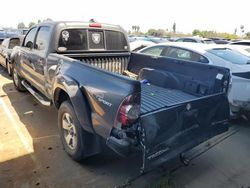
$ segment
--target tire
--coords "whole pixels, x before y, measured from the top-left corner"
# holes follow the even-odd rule
[[[7,72],[9,76],[12,76],[12,71],[9,63],[6,59],[6,66]]]
[[[22,92],[26,91],[26,88],[21,84],[23,83],[21,83],[23,79],[19,76],[15,66],[13,66],[13,73],[12,71],[13,75],[12,79],[13,77],[13,82],[15,87],[18,91]]]
[[[64,101],[61,105],[58,112],[58,123],[59,131],[63,146],[66,152],[73,160],[78,161],[82,161],[85,157],[85,138],[86,133],[81,126],[77,118],[71,103],[68,101]]]

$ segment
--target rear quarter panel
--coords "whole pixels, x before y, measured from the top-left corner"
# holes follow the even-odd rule
[[[141,89],[139,82],[126,77],[109,72],[89,65],[82,62],[61,56],[60,62],[57,68],[57,77],[54,85],[54,89],[58,84],[62,87],[66,88],[66,92],[70,94],[71,99],[74,100],[78,98],[80,93],[87,100],[86,102],[90,109],[90,116],[92,125],[94,131],[100,135],[105,138],[109,136],[112,128],[116,123],[116,118],[119,107],[123,100],[129,95],[135,93],[139,93]],[[82,108],[81,103],[75,103],[74,107],[76,111]],[[78,118],[81,119],[82,118],[81,114],[78,114]]]

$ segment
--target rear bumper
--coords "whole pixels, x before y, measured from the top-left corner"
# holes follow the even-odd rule
[[[249,111],[250,109],[250,80],[238,77],[233,76],[232,83],[232,87],[230,91],[228,96],[231,108],[231,111],[236,112],[240,111],[241,110],[245,110]]]
[[[131,151],[131,144],[125,139],[119,139],[112,136],[110,137],[106,140],[106,145],[118,154],[124,157],[128,156]]]

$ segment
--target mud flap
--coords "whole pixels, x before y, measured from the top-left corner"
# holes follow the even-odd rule
[[[229,108],[227,97],[225,94],[219,94],[201,98],[192,101],[156,111],[145,115],[141,117],[140,127],[141,129],[141,143],[143,150],[143,162],[141,170],[143,172],[147,171],[168,161],[193,148],[215,136],[227,131],[228,130]]]

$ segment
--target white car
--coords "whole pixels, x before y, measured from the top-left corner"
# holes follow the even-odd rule
[[[137,40],[130,42],[130,50],[133,52],[135,52],[143,48],[154,45],[155,43],[150,41],[140,40]]]
[[[250,111],[250,58],[226,47],[226,45],[211,45],[195,43],[176,42],[174,43],[164,43],[152,46],[142,49],[137,52],[157,56],[164,56],[174,58],[188,60],[208,64],[229,68],[231,72],[232,76],[232,86],[229,92],[229,98],[231,113],[237,115],[242,111]]]
[[[242,54],[250,57],[250,46],[244,45],[233,45],[229,44],[228,43],[227,48],[229,48],[238,52],[242,53]]]

